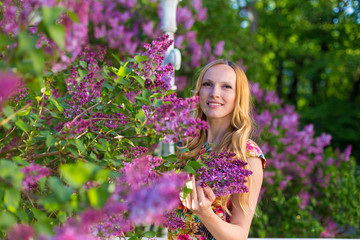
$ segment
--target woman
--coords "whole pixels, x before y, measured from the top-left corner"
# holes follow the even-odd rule
[[[248,80],[239,66],[227,60],[216,60],[203,68],[196,83],[196,95],[200,97],[200,102],[196,110],[195,115],[208,122],[209,129],[200,131],[200,136],[189,141],[185,146],[191,151],[177,155],[181,160],[196,156],[206,151],[214,151],[218,152],[229,151],[236,153],[237,157],[247,161],[247,166],[253,173],[248,180],[249,193],[238,194],[217,198],[209,187],[201,188],[192,176],[193,191],[176,210],[176,215],[185,222],[186,227],[175,230],[169,230],[168,239],[215,239],[220,240],[247,239],[263,179],[263,169],[265,165],[265,158],[257,145],[249,139],[252,123],[250,115],[250,92]]]

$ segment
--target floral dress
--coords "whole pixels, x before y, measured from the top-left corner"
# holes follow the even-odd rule
[[[189,210],[181,204],[175,210],[176,216],[184,223],[184,227],[173,230],[169,228],[168,235],[168,240],[206,240],[215,240],[215,239],[196,215]],[[256,143],[251,140],[248,140],[246,146],[247,151],[246,153],[247,157],[258,157],[262,160],[263,168],[265,168],[266,160],[261,150]],[[230,217],[228,213],[221,207],[221,199],[217,199],[212,203],[212,208],[215,214],[221,219],[226,222],[230,222]],[[206,142],[200,152],[200,155],[211,150],[212,144]],[[231,206],[228,207],[231,209]]]

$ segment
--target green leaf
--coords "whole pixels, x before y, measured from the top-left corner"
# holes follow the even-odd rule
[[[38,49],[34,50],[29,52],[31,53],[29,54],[32,61],[32,64],[35,71],[38,75],[42,75],[44,70],[45,64],[45,57],[42,50]]]
[[[79,77],[82,79],[87,76],[88,72],[86,69],[79,69],[81,68],[78,69]]]
[[[165,161],[173,163],[177,162],[177,156],[174,154],[173,154],[166,156],[162,156],[162,157]]]
[[[45,25],[54,25],[57,19],[59,19],[60,16],[62,12],[64,12],[65,9],[62,7],[48,7],[42,6],[41,9],[42,19]]]
[[[145,114],[143,110],[144,109],[140,109],[138,113],[135,115],[135,119],[142,121],[140,122],[143,123],[144,123],[146,119]]]
[[[113,53],[111,54],[120,64],[121,62],[118,56],[117,56]],[[125,64],[125,66],[126,66],[126,65]]]
[[[15,224],[16,222],[16,217],[10,213],[9,213],[4,210],[2,211],[0,211],[0,227],[5,228],[7,228]]]
[[[2,49],[6,47],[13,42],[11,40],[10,38],[7,34],[0,33],[0,49]]]
[[[21,186],[21,181],[23,177],[23,175],[18,166],[13,162],[6,160],[0,160],[0,177],[4,179],[6,179],[11,182],[12,185],[16,188],[20,190]]]
[[[19,156],[14,156],[13,158],[12,156],[12,161],[23,166],[28,166],[29,164],[29,162],[25,161]]]
[[[46,145],[47,147],[51,147],[55,145],[53,144],[57,141],[56,140],[52,135],[52,133],[48,132],[49,134],[46,135]]]
[[[59,178],[55,177],[51,177],[48,179],[48,183],[51,190],[53,190],[53,191],[58,199],[63,203],[70,199],[70,197],[73,191],[72,188],[68,187],[65,187],[62,183]]]
[[[77,14],[75,12],[68,10],[66,10],[66,14],[70,17],[73,22],[78,23],[79,23],[79,19]]]
[[[28,106],[25,110],[17,112],[17,115],[20,116],[25,116],[29,114],[32,108],[32,106]]]
[[[77,147],[80,151],[81,153],[86,154],[86,150],[84,145],[82,141],[79,139],[75,139],[75,143]]]
[[[109,194],[107,191],[106,191],[101,187],[99,188],[91,188],[87,193],[90,204],[90,205],[96,209],[98,209],[102,207],[106,202],[108,198]]]
[[[142,55],[136,55],[134,58],[138,63],[141,62],[147,61],[148,60],[148,56]]]
[[[159,100],[155,98],[153,102],[154,106],[156,107],[160,107],[163,103],[163,101],[161,100]]]
[[[31,127],[20,119],[18,119],[15,123],[20,129],[26,132],[30,131]]]
[[[163,96],[163,94],[158,92],[153,94],[149,97],[152,98],[158,98]]]
[[[16,211],[16,215],[20,220],[21,222],[26,223],[29,221],[29,218],[27,214],[22,208],[18,208]]]
[[[80,188],[86,182],[90,180],[92,175],[95,171],[97,167],[95,164],[78,162],[77,164],[71,164],[61,165],[60,168],[60,173],[63,178],[72,186],[75,188]]]
[[[187,166],[189,166],[195,170],[195,171],[200,168],[206,165],[203,165],[205,164],[195,161],[189,161],[187,164]]]
[[[180,150],[180,153],[183,153],[191,151],[187,148],[184,148]]]
[[[196,175],[197,175],[196,170],[195,172],[194,168],[190,167],[192,166],[187,165],[184,167],[184,171],[188,173],[190,173]]]
[[[150,238],[154,238],[156,236],[156,232],[152,231],[148,231],[144,233],[143,236],[144,237]]]
[[[50,97],[50,100],[61,113],[64,111],[63,107],[59,105],[59,103],[52,97]]]
[[[122,78],[125,77],[126,73],[126,67],[122,66],[120,66],[117,72],[117,75]]]
[[[9,211],[15,213],[17,208],[18,208],[19,203],[20,199],[20,191],[16,190],[18,189],[11,188],[7,188],[5,191],[4,199],[4,203]]]
[[[10,117],[14,112],[13,108],[10,106],[5,106],[3,109],[3,113],[4,113],[6,117]]]
[[[60,50],[64,51],[65,47],[65,27],[62,25],[58,24],[54,24],[47,27],[47,31],[48,31],[50,36],[52,40],[54,40],[56,44],[57,44],[60,49]]]
[[[136,236],[133,236],[128,239],[129,240],[139,240],[142,239]]]
[[[18,35],[18,44],[19,52],[31,52],[34,48],[35,50],[35,45],[36,41],[33,36],[25,32],[20,32]]]
[[[87,65],[87,62],[83,61],[80,61],[79,63],[82,68],[86,69]]]
[[[145,81],[145,79],[141,76],[133,76],[133,79],[134,77],[136,81],[143,87],[144,87]]]

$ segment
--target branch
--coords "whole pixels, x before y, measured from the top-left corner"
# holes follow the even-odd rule
[[[5,119],[0,122],[0,126],[3,126],[5,124],[18,114],[18,112],[23,111],[27,109],[28,106],[29,108],[29,104],[27,104],[19,110],[10,115],[9,117]]]
[[[59,151],[54,151],[52,152],[48,152],[39,154],[34,156],[27,159],[25,160],[35,160],[37,159],[46,157],[51,156],[58,155],[59,153]]]

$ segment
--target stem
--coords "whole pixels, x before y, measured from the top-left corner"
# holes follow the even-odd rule
[[[10,115],[9,117],[5,119],[0,122],[0,127],[7,123],[9,121],[19,113],[17,112],[23,111],[27,109],[28,106],[29,108],[29,104],[27,104],[19,110]]]
[[[36,128],[36,125],[38,121],[40,118],[43,108],[45,100],[45,96],[46,90],[43,92],[41,105],[40,108],[38,116],[37,114],[37,119],[35,121],[33,125],[33,129],[30,134],[28,141],[26,142],[27,148],[26,146],[25,152],[27,152],[32,143],[32,140],[34,136]]]

